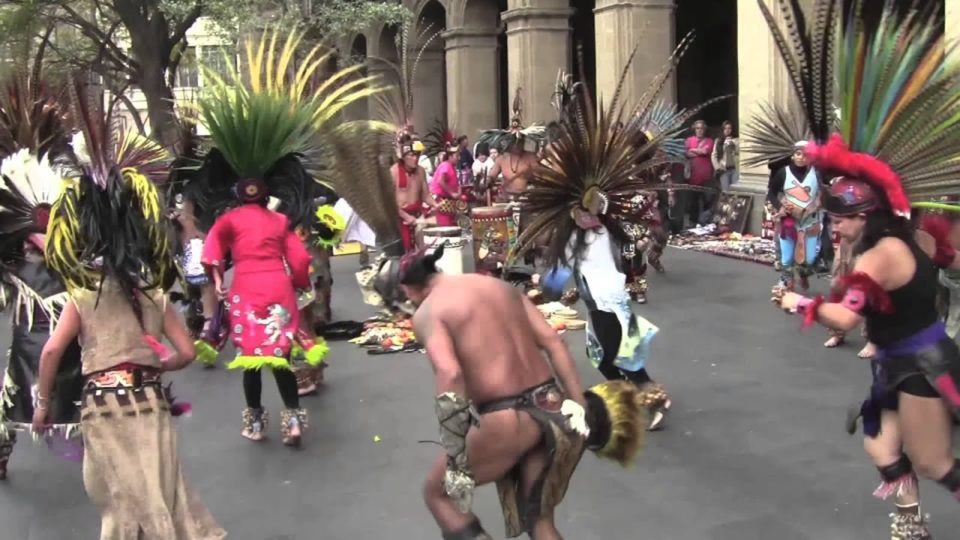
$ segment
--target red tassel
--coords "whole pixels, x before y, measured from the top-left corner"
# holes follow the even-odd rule
[[[906,217],[910,216],[910,203],[897,174],[888,164],[870,155],[850,151],[839,134],[834,133],[826,144],[820,145],[809,143],[804,149],[805,154],[812,163],[820,168],[841,174],[852,179],[858,179],[867,182],[883,191],[890,204],[892,209],[896,214]]]
[[[867,274],[863,272],[852,272],[840,278],[837,288],[837,294],[841,297],[849,288],[855,288],[864,292],[868,304],[881,313],[888,314],[893,312],[893,304],[887,292],[871,277]]]
[[[806,329],[817,323],[817,311],[820,306],[826,302],[822,295],[817,295],[812,299],[812,303],[805,307],[804,312],[804,319],[802,324],[802,328]]]

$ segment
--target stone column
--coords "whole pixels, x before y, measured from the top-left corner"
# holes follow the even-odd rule
[[[738,0],[737,5],[738,86],[738,103],[741,133],[748,124],[752,116],[758,112],[761,103],[783,98],[789,93],[778,87],[787,84],[785,70],[779,57],[769,29],[755,0]],[[768,173],[766,167],[740,168],[740,180],[736,188],[746,191],[765,191]],[[746,157],[746,152],[741,151],[741,157]],[[764,0],[770,5],[770,0]],[[783,69],[783,74],[777,73]]]
[[[521,97],[523,101],[523,122],[528,126],[534,123],[544,123],[554,118],[556,113],[551,104],[558,68],[569,72],[571,63],[571,30],[569,20],[572,13],[568,0],[508,0],[508,9],[501,17],[507,28],[508,58],[508,95],[504,96],[511,104],[517,88],[521,88]]]
[[[675,0],[596,0],[594,11],[597,55],[596,68],[597,94],[607,100],[612,97],[623,69],[635,47],[639,45],[624,84],[623,93],[624,104],[635,104],[651,81],[660,71],[673,49],[677,38],[675,34]],[[672,102],[676,99],[676,77],[671,77],[660,96]]]
[[[433,127],[437,121],[446,122],[446,84],[444,78],[445,65],[443,48],[434,47],[439,39],[423,52],[418,63],[413,84],[414,124],[418,133],[423,134]]]
[[[499,114],[500,108],[497,30],[493,29],[460,28],[447,31],[443,35],[446,45],[446,61],[447,117],[451,126],[459,132],[470,137],[471,142],[475,141],[480,130],[500,127]]]

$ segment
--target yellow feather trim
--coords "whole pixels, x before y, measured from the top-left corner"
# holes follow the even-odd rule
[[[227,365],[227,369],[234,369],[257,370],[266,367],[273,369],[290,369],[290,365],[286,358],[270,356],[251,356],[239,355]]]

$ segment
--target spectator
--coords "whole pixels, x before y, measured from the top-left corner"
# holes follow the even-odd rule
[[[718,176],[720,192],[727,192],[732,185],[737,183],[738,177],[739,140],[735,133],[733,125],[729,120],[722,123],[722,136],[716,139],[711,156],[714,169]]]
[[[711,153],[713,149],[713,140],[706,136],[707,125],[703,120],[698,120],[693,123],[694,134],[686,139],[686,154],[688,159],[687,180],[690,185],[700,187],[707,187],[714,177],[713,164],[711,160]],[[688,202],[687,209],[689,218],[694,225],[705,225],[711,218],[712,210],[709,206],[710,200],[705,192],[694,191],[687,194]]]

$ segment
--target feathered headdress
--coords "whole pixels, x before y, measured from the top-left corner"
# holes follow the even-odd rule
[[[845,180],[834,184],[824,203],[830,211],[868,211],[879,206],[888,206],[894,213],[906,217],[910,215],[910,200],[924,200],[957,193],[960,182],[960,164],[953,149],[960,143],[960,124],[955,120],[960,112],[960,64],[946,50],[942,29],[943,21],[937,10],[921,10],[916,1],[907,15],[899,16],[893,1],[887,0],[877,29],[864,29],[860,0],[855,3],[844,32],[838,56],[833,54],[834,29],[841,17],[841,0],[816,0],[811,41],[791,48],[763,2],[758,2],[772,30],[816,141],[804,150],[818,167]],[[778,0],[792,36],[804,14],[797,0]],[[857,196],[850,182],[864,181],[883,197],[875,202]],[[831,93],[836,80],[840,85],[834,104]],[[836,121],[838,130],[827,138]],[[841,113],[837,119],[835,103]]]
[[[378,93],[382,89],[372,86],[375,76],[359,76],[364,66],[354,65],[325,76],[319,73],[335,52],[318,45],[303,54],[298,50],[303,38],[301,31],[288,32],[284,42],[279,45],[281,30],[273,30],[262,35],[258,43],[247,42],[243,73],[232,67],[225,78],[202,65],[205,78],[211,82],[209,91],[198,102],[200,121],[208,128],[214,147],[207,155],[195,178],[199,188],[198,200],[203,206],[220,211],[242,200],[250,202],[273,197],[280,201],[279,211],[287,215],[292,227],[308,225],[312,214],[317,182],[330,184],[335,174],[331,156],[328,152],[329,141],[354,125],[373,126],[371,122],[339,123],[341,111],[355,102]]]
[[[445,151],[452,146],[457,144],[455,131],[438,119],[433,126],[424,136],[422,140],[423,144],[423,152],[431,158]]]
[[[63,170],[59,163],[69,148],[66,130],[69,115],[58,98],[42,80],[42,49],[29,61],[33,64],[28,70],[22,63],[0,93],[0,183],[0,308],[8,302],[8,288],[15,289],[18,306],[36,304],[49,314],[56,308],[48,298],[43,298],[15,275],[15,269],[24,258],[24,245],[29,241],[41,252],[44,248],[51,206],[64,188]],[[26,309],[27,317],[33,317],[34,309]],[[15,319],[23,310],[17,308],[14,314]]]
[[[558,123],[557,136],[547,148],[544,158],[534,170],[526,194],[526,208],[533,214],[530,223],[521,235],[515,256],[531,249],[540,237],[551,237],[551,244],[544,254],[549,267],[567,260],[566,249],[571,236],[578,236],[577,254],[584,245],[583,229],[603,225],[614,234],[622,234],[621,223],[637,212],[632,200],[637,191],[660,190],[667,188],[659,179],[659,170],[673,159],[659,149],[663,143],[677,136],[687,120],[705,106],[722,98],[711,100],[691,109],[672,114],[654,114],[656,98],[692,38],[688,36],[682,41],[635,108],[627,109],[621,102],[622,87],[636,50],[627,62],[609,106],[600,103],[599,111],[586,84],[577,86]],[[644,130],[652,127],[655,116],[657,132]],[[623,120],[638,117],[637,122]]]
[[[77,181],[66,189],[52,206],[45,253],[48,265],[61,276],[68,290],[99,290],[105,277],[113,278],[131,299],[136,314],[140,308],[134,300],[134,291],[169,288],[176,276],[172,255],[166,233],[165,220],[158,190],[152,179],[164,177],[168,156],[161,146],[140,135],[119,129],[110,112],[91,107],[91,102],[80,83],[72,80],[69,87],[74,118],[79,130],[73,145],[79,171]]]
[[[544,142],[546,135],[546,127],[541,125],[523,126],[523,102],[521,96],[521,89],[517,87],[512,107],[512,112],[509,129],[490,129],[482,131],[476,142],[483,144],[487,144],[489,148],[496,148],[502,152],[507,151],[511,146],[528,140],[539,146]]]
[[[394,135],[394,142],[398,159],[410,151],[423,151],[411,148],[419,139],[414,122],[414,102],[413,89],[419,63],[426,49],[440,35],[441,31],[431,32],[431,24],[419,29],[414,22],[406,21],[399,26],[395,41],[398,61],[393,62],[384,58],[374,57],[369,59],[385,66],[388,73],[387,82],[393,86],[386,92],[378,93],[375,99],[379,109],[379,114],[389,124]],[[415,38],[420,47],[410,43],[411,37]]]

